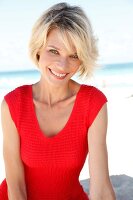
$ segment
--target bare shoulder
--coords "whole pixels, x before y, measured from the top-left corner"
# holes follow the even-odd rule
[[[9,114],[9,109],[7,104],[4,98],[1,103],[1,114],[2,116],[8,114]]]
[[[12,137],[14,133],[15,136],[17,131],[14,121],[12,119],[8,105],[5,99],[3,99],[1,103],[1,117],[2,131],[4,136],[8,135],[6,136],[10,137],[10,136]]]
[[[2,117],[6,117],[10,118],[10,114],[8,105],[5,99],[3,99],[1,103],[1,113]]]
[[[94,138],[100,142],[100,139],[106,139],[107,127],[108,116],[107,111],[107,104],[105,103],[101,108],[95,119],[91,125],[88,131],[89,143],[91,140],[91,138]]]

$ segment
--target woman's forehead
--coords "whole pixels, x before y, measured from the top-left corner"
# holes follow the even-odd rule
[[[57,28],[56,29],[52,29],[49,33],[47,37],[46,47],[47,45],[50,46],[54,46],[58,48],[59,49],[67,49],[67,51],[74,52],[76,51],[76,47],[73,40],[72,39],[70,35],[67,31],[62,31]]]

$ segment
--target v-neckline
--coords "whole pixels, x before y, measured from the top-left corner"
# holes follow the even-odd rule
[[[75,111],[78,106],[77,107],[79,96],[80,95],[83,85],[84,84],[81,84],[79,89],[76,95],[76,96],[71,112],[67,121],[62,129],[57,133],[53,136],[51,137],[46,135],[46,133],[41,130],[36,114],[35,107],[33,100],[33,94],[32,83],[29,88],[30,88],[30,92],[31,108],[31,113],[34,123],[35,121],[35,126],[37,129],[37,130],[43,138],[48,140],[52,140],[61,136],[61,134],[62,136],[64,131],[65,133],[65,131],[69,126],[69,125],[72,120],[74,116]]]

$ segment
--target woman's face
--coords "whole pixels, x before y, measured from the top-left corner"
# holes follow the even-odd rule
[[[77,54],[76,50],[74,46],[68,51],[62,40],[62,37],[60,31],[57,29],[52,29],[48,35],[46,44],[44,48],[40,51],[39,56],[40,56],[38,64],[39,64],[39,68],[43,79],[49,83],[58,84],[63,84],[68,83],[68,82],[72,76],[76,73],[80,66],[81,62],[78,57]]]

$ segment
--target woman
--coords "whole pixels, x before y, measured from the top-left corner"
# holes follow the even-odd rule
[[[76,6],[71,6],[65,3],[60,3],[53,6],[44,13],[34,25],[29,46],[31,58],[38,67],[41,73],[40,81],[34,84],[21,86],[12,91],[5,96],[1,108],[2,112],[3,144],[6,178],[1,185],[1,199],[18,200],[109,200],[115,200],[115,196],[109,178],[107,159],[106,140],[107,118],[107,108],[106,104],[107,100],[104,94],[95,87],[80,84],[71,79],[74,74],[78,73],[81,77],[90,75],[96,61],[98,54],[96,46],[96,41],[93,35],[92,29],[89,21],[82,9]],[[79,175],[85,161],[88,151],[89,153],[90,191],[89,198],[78,181]]]

